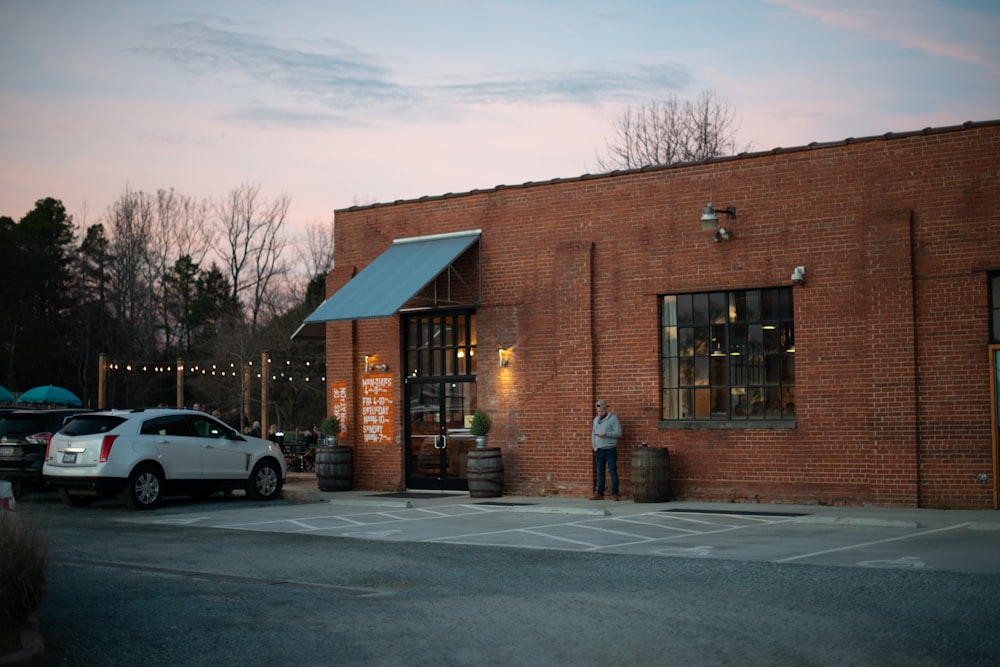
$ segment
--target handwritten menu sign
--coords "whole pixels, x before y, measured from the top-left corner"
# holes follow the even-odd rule
[[[374,373],[362,376],[362,420],[363,442],[367,444],[391,444],[393,440],[393,385],[394,375],[386,373]]]
[[[347,384],[345,380],[338,382],[331,382],[331,398],[330,407],[328,413],[337,417],[340,421],[341,427],[340,437],[346,438],[348,425],[347,418],[348,413],[347,406]]]

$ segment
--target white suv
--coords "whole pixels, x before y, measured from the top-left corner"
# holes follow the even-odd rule
[[[229,426],[202,412],[182,409],[138,409],[129,411],[104,411],[80,414],[51,437],[42,470],[45,482],[56,489],[65,503],[75,506],[87,506],[99,497],[120,496],[131,509],[148,509],[157,505],[165,495],[187,494],[204,497],[215,491],[242,489],[253,499],[269,500],[277,497],[286,478],[286,465],[280,447],[268,441],[240,434]]]

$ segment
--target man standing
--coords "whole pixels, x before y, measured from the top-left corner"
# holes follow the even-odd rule
[[[617,443],[622,434],[620,422],[614,413],[609,412],[607,402],[602,399],[596,402],[596,408],[597,414],[593,420],[592,435],[592,445],[596,455],[595,459],[598,483],[596,494],[590,497],[590,500],[603,500],[605,492],[605,468],[607,468],[611,479],[611,486],[612,500],[619,501],[619,479],[617,469]]]

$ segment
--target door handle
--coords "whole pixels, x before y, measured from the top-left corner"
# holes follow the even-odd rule
[[[447,445],[447,435],[439,435],[435,441],[435,449],[442,450],[446,449]]]

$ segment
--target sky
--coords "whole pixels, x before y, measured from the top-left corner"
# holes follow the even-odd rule
[[[0,0],[0,213],[18,220],[45,196],[60,199],[78,224],[95,224],[126,189],[154,192],[170,188],[193,198],[219,200],[241,184],[260,184],[262,196],[291,198],[288,223],[294,229],[331,221],[334,209],[597,173],[615,122],[627,108],[673,97],[693,100],[703,91],[712,90],[735,111],[740,145],[765,150],[1000,118],[1000,0],[159,0]]]

